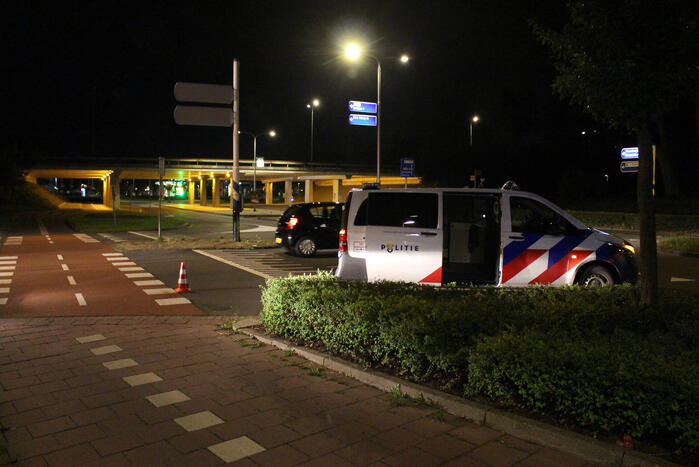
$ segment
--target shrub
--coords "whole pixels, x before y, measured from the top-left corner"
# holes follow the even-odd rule
[[[699,299],[689,295],[663,294],[658,308],[638,306],[638,290],[631,286],[600,288],[562,287],[532,287],[520,289],[433,287],[391,282],[366,283],[340,281],[326,274],[269,280],[263,288],[261,320],[267,331],[306,345],[323,347],[328,351],[370,366],[387,367],[409,379],[434,381],[448,388],[493,398],[601,432],[630,432],[639,436],[663,436],[670,434],[684,450],[697,451],[697,421],[690,416],[697,408],[699,373]]]

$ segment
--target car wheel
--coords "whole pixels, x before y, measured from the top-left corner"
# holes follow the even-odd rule
[[[317,249],[317,245],[315,241],[310,237],[302,237],[296,242],[295,249],[296,253],[300,256],[308,257],[312,256],[316,253]]]
[[[600,287],[614,285],[616,281],[608,269],[602,266],[597,265],[585,269],[578,280],[578,284],[588,287]]]

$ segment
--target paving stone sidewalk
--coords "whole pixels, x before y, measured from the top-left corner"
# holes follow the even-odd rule
[[[396,404],[402,400],[239,334],[222,335],[216,325],[223,317],[134,317],[130,318],[69,318],[0,320],[0,424],[6,452],[0,455],[0,464],[17,461],[19,465],[170,465],[215,465],[324,466],[366,465],[541,466],[575,466],[588,465],[579,459],[446,414],[438,408],[412,404]]]

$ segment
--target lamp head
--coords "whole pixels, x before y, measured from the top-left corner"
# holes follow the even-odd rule
[[[472,118],[472,122],[475,123],[477,123],[480,119],[481,118],[477,115],[474,115]]]
[[[400,62],[404,64],[409,62],[409,56],[405,54],[402,54],[400,57]]]
[[[269,131],[269,136],[271,137],[275,137],[276,135],[276,131],[272,130]]]
[[[319,99],[313,99],[312,104],[314,107],[318,107],[320,104],[320,103]]]
[[[361,47],[355,43],[350,43],[345,46],[344,51],[344,57],[349,60],[354,61],[358,60],[362,53]]]

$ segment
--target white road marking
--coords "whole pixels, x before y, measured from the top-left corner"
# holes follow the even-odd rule
[[[129,273],[124,275],[128,278],[151,278],[154,276],[150,273]]]
[[[153,240],[158,240],[158,237],[133,231],[128,231],[128,233],[135,235],[140,236]]]
[[[64,259],[63,255],[59,254],[57,254],[57,258],[59,261],[63,261]]]
[[[10,290],[10,288],[8,287],[4,287],[0,288],[0,294],[6,293],[4,294],[9,294]]]
[[[91,352],[95,355],[101,355],[122,351],[123,349],[116,345],[110,345],[106,346],[98,347],[90,349]]]
[[[159,299],[155,300],[157,304],[163,306],[167,306],[181,304],[187,304],[191,303],[189,300],[183,297],[182,297],[177,298]]]
[[[693,282],[696,280],[694,279],[684,278],[678,277],[671,277],[671,282]]]
[[[124,272],[135,271],[143,271],[145,270],[141,267],[120,267],[119,270],[120,271]]]
[[[156,289],[141,289],[148,295],[157,295],[168,294],[172,294],[176,293],[173,289],[169,288],[158,288]]]
[[[0,260],[17,260],[18,258],[18,256],[0,256]]]
[[[86,234],[72,234],[81,241],[85,243],[99,243],[99,240],[96,239]]]
[[[141,281],[134,281],[135,286],[147,286],[164,285],[162,281],[158,280],[145,280]]]
[[[8,299],[9,298],[4,297],[2,298],[0,298],[0,305],[5,305],[7,303]]]
[[[102,236],[114,242],[123,242],[127,240],[121,239],[119,238],[109,234],[103,233],[98,233],[98,235]]]
[[[14,275],[14,272],[0,272],[0,277],[10,277]]]
[[[7,285],[12,283],[12,279],[0,279],[0,284]]]
[[[116,252],[112,252],[110,253],[102,253],[102,256],[108,257],[111,256],[121,256],[124,254],[122,253]]]
[[[270,226],[261,225],[257,225],[257,227],[246,229],[240,231],[241,233],[248,232],[272,232],[276,231],[276,227]],[[229,232],[223,232],[226,233],[232,233],[232,231],[227,231]]]
[[[104,335],[100,334],[95,334],[93,335],[78,337],[75,339],[80,343],[89,343],[104,340],[107,338]]]
[[[13,265],[9,266],[0,266],[0,271],[12,271],[16,269],[16,265]]]
[[[75,296],[80,306],[86,306],[87,304],[87,303],[82,293],[75,293]]]
[[[66,264],[61,264],[61,265],[63,271],[67,271],[69,270],[69,266]]]
[[[53,241],[49,241],[49,244],[54,244],[54,242]]]
[[[71,275],[67,276],[68,283],[71,285],[76,285],[76,280],[75,282],[74,276],[69,276]]]
[[[106,259],[111,262],[117,261],[128,260],[128,258],[124,256],[110,256],[112,257],[107,257]]]
[[[199,250],[194,249],[193,252],[203,255],[228,265],[241,269],[245,271],[263,278],[268,279],[272,277],[268,275],[234,262],[219,257],[205,251]]]
[[[48,232],[43,221],[39,218],[37,218],[37,220],[41,236],[42,235],[48,235]]]
[[[111,264],[115,266],[135,266],[136,264],[135,262],[125,261],[123,262],[112,262]]]
[[[11,260],[9,261],[0,261],[0,265],[16,265],[17,263],[17,261],[15,260]]]

